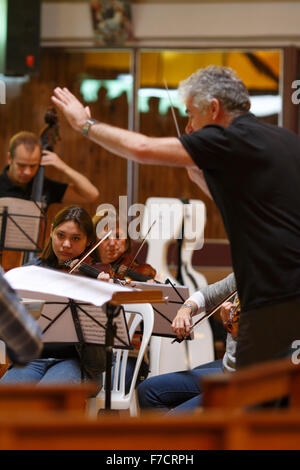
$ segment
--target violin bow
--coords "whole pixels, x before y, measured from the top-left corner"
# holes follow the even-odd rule
[[[198,320],[190,329],[190,333],[193,329],[193,328],[205,319],[207,319],[211,316],[221,307],[222,303],[223,303],[230,299],[236,292],[237,291],[234,291],[215,307]],[[180,132],[178,122],[175,113],[173,105],[166,80],[164,78],[164,82],[168,97],[170,104],[171,111],[178,137],[180,137]],[[172,342],[172,344],[176,342],[182,342],[184,339],[175,338]]]
[[[154,220],[154,221],[149,228],[147,232],[141,245],[138,250],[124,274],[124,277],[126,274],[130,269],[134,262],[144,245],[146,241],[149,234],[153,227],[156,222],[156,220]]]
[[[178,137],[180,137],[181,134],[180,133],[178,122],[175,113],[174,108],[169,91],[168,86],[165,78],[164,80],[165,88],[167,93],[170,104],[171,111]]]
[[[82,262],[96,249],[105,239],[109,237],[112,232],[112,230],[111,230],[108,232],[97,242],[95,244],[75,265],[69,272],[69,274],[70,274],[81,265]]]
[[[196,326],[204,320],[207,319],[219,310],[222,304],[227,301],[236,294],[237,291],[236,290],[232,292],[218,304],[210,310],[202,317],[198,320],[191,326],[190,331],[191,333],[195,326]],[[172,344],[176,342],[181,342],[186,338],[175,338],[172,342]]]

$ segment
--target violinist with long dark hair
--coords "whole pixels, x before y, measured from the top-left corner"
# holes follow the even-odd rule
[[[55,345],[45,344],[40,358],[31,362],[27,366],[17,368],[12,365],[1,379],[1,383],[24,382],[35,382],[39,383],[62,382],[80,383],[83,375],[85,380],[94,380],[101,385],[101,375],[105,368],[105,350],[103,346],[93,345],[66,345],[62,343]],[[83,208],[75,206],[69,206],[57,213],[52,224],[50,237],[40,258],[34,260],[31,264],[56,269],[65,269],[69,260],[80,256],[92,246],[96,239],[94,227],[91,217]],[[97,254],[95,250],[87,262],[92,265],[97,262]]]
[[[113,226],[111,235],[103,241],[98,248],[98,254],[100,262],[110,266],[114,277],[118,279],[126,279],[134,281],[139,281],[144,282],[154,280],[156,276],[156,270],[150,265],[146,263],[140,263],[133,254],[132,239],[129,237],[128,230],[126,232],[120,225],[118,221]],[[98,238],[102,239],[108,231],[109,227],[109,224],[104,225],[102,222],[102,217],[95,215],[93,219]]]

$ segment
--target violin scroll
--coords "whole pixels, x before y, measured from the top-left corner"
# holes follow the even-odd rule
[[[53,151],[56,142],[59,137],[59,131],[57,113],[55,108],[49,108],[46,112],[44,118],[46,125],[40,132],[40,137],[42,145],[42,150],[48,150]],[[44,167],[40,165],[38,170],[34,178],[32,189],[31,199],[37,202],[42,202],[43,189],[44,181]]]
[[[230,308],[229,313],[229,315],[223,312],[223,316],[221,311],[221,314],[224,325],[226,329],[231,335],[234,339],[237,338],[238,330],[238,323],[240,315],[240,302],[238,297],[236,296],[234,300],[234,302]]]
[[[44,118],[46,125],[42,130],[40,134],[40,138],[42,143],[42,149],[45,150],[53,151],[56,143],[60,138],[59,131],[58,118],[57,113],[55,108],[50,108],[46,110]]]

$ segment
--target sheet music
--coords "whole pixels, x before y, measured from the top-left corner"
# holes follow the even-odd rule
[[[6,206],[9,216],[7,219],[6,224],[5,239],[3,245],[4,249],[21,250],[29,250],[36,251],[39,239],[40,231],[41,211],[35,202],[16,198],[0,198],[0,234],[2,229],[3,217],[3,210]],[[28,237],[21,231],[23,230],[28,236]]]
[[[93,279],[77,275],[65,273],[52,269],[35,266],[22,266],[17,268],[12,269],[5,273],[5,277],[10,284],[19,294],[22,298],[28,298],[41,299],[47,301],[60,301],[61,298],[69,298],[78,301],[87,302],[97,306],[101,306],[110,301],[114,292],[125,291],[132,291],[132,288]]]
[[[76,330],[68,298],[61,298],[59,302],[51,303],[45,303],[40,317],[38,321],[41,327],[43,334],[42,339],[44,343],[56,343],[60,342],[69,343],[78,343],[79,339]],[[102,307],[98,307],[85,303],[77,302],[73,304],[77,313],[84,342],[91,344],[105,345],[107,318],[106,309]],[[125,315],[122,308],[118,315],[112,320],[116,326],[116,335],[114,339],[114,348],[125,348],[130,346],[130,340]]]

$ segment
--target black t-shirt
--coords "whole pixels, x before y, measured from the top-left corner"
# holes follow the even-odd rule
[[[15,185],[10,179],[7,174],[8,166],[7,166],[2,174],[0,174],[0,197],[13,197],[22,199],[26,200],[30,200],[32,191],[33,180],[27,184],[25,188]],[[68,184],[59,182],[46,177],[44,178],[43,193],[43,200],[46,210],[50,204],[55,203],[60,203],[63,197],[68,186]]]
[[[220,211],[230,241],[233,265],[241,304],[244,311],[300,295],[300,139],[293,133],[285,129],[260,122],[250,112],[238,117],[227,127],[210,125],[189,135],[180,136],[181,142],[199,168],[203,169],[205,178],[212,195]]]

